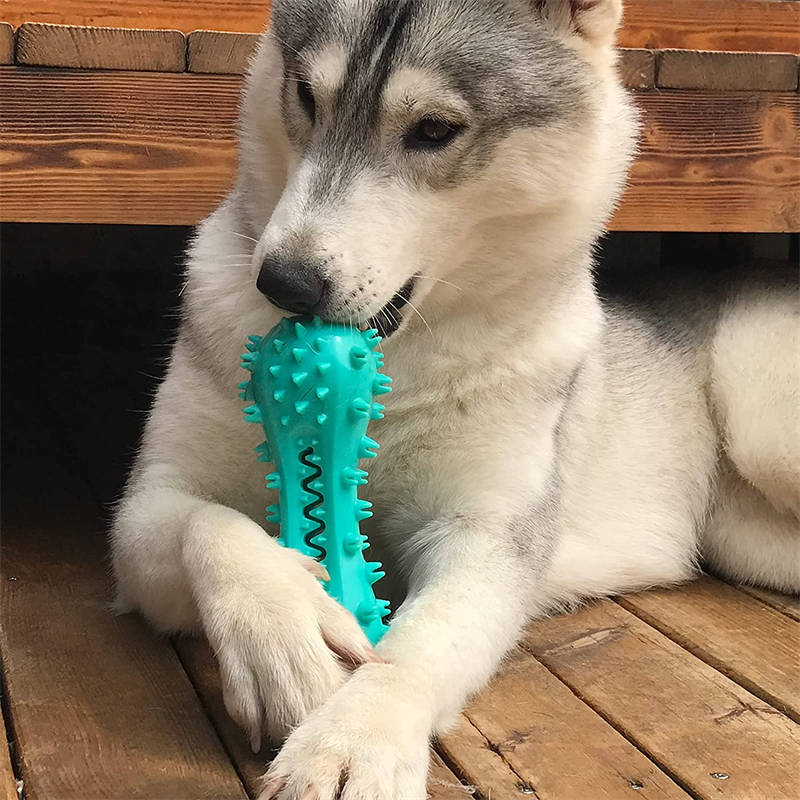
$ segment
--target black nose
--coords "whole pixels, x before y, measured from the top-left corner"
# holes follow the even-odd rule
[[[321,304],[327,283],[319,266],[313,262],[287,259],[276,256],[269,256],[264,259],[257,281],[257,288],[275,305],[287,311],[302,314],[310,314],[316,312]]]

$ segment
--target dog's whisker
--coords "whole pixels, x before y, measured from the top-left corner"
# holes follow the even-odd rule
[[[435,338],[432,329],[430,325],[422,314],[416,306],[409,300],[405,301],[411,308],[419,317],[423,322],[432,338]]]
[[[429,280],[441,283],[451,287],[459,291],[463,291],[463,288],[451,282],[437,277],[416,273],[414,277],[420,278],[425,280]]]
[[[248,235],[235,231],[230,230],[229,232],[234,235],[245,239],[257,244],[259,240]]]

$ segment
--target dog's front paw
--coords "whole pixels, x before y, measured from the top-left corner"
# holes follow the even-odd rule
[[[429,708],[415,691],[400,679],[393,665],[384,664],[363,666],[335,695],[292,733],[267,774],[260,800],[425,800],[430,725]]]
[[[275,548],[276,562],[266,578],[256,581],[245,579],[234,583],[218,595],[206,610],[206,630],[219,662],[224,701],[229,714],[247,731],[254,751],[260,749],[262,732],[273,742],[281,741],[311,712],[331,696],[343,683],[353,667],[368,661],[380,661],[352,616],[325,593],[316,578],[327,579],[324,569],[314,561],[291,550]]]

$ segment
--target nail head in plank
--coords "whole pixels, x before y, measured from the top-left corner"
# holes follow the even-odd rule
[[[591,797],[595,800],[615,799],[636,791],[636,797],[681,800],[688,800],[688,795],[663,772],[527,652],[519,651],[511,656],[487,689],[472,701],[465,713],[468,718],[525,784],[534,787],[539,800]],[[479,776],[470,774],[468,753],[464,753],[466,778],[479,782]]]
[[[626,47],[658,49],[676,48],[680,49],[787,52],[800,53],[800,2],[790,0],[626,0],[624,22],[619,37],[620,45]]]
[[[0,632],[8,700],[27,800],[84,800],[88,797],[163,798],[186,800],[212,796],[221,800],[244,800],[241,784],[169,643],[157,637],[139,618],[115,616],[109,608],[110,592],[104,530],[99,530],[98,511],[72,469],[61,465],[52,450],[59,437],[48,433],[40,443],[34,432],[27,438],[26,465],[15,459],[14,471],[4,471],[4,501],[2,579],[3,590]],[[42,502],[42,485],[47,487],[47,503]]]
[[[235,33],[216,31],[194,31],[188,35],[188,71],[199,73],[228,74],[243,74],[247,72],[250,58],[254,51],[260,38],[258,34]]]
[[[652,89],[655,85],[656,60],[654,51],[643,49],[622,49],[618,52],[620,56],[619,69],[624,85],[630,89]]]
[[[17,44],[17,64],[27,66],[167,72],[183,72],[186,67],[185,37],[176,30],[154,30],[25,23],[18,29]]]
[[[14,36],[14,29],[8,22],[0,22],[0,65],[8,65],[13,64],[15,47]]]
[[[665,50],[659,54],[659,64],[657,82],[659,87],[675,89],[702,89],[726,91],[795,91],[798,86],[799,64],[798,56],[794,54]]]
[[[492,798],[492,800],[519,800],[525,796],[537,798],[532,787],[525,786],[520,776],[515,773],[505,759],[492,748],[491,744],[466,715],[462,714],[451,728],[438,739],[438,746],[448,763],[477,789],[479,797]]]
[[[795,765],[800,755],[800,739],[795,723],[615,603],[608,601],[592,604],[574,615],[535,622],[525,636],[524,645],[567,685],[658,764],[664,766],[690,793],[706,800],[719,797],[721,791],[728,800],[751,800],[755,797],[768,797],[772,800],[795,800],[798,786]],[[719,772],[728,776],[721,790]]]
[[[259,754],[253,754],[245,736],[228,714],[224,706],[217,663],[207,642],[201,639],[176,638],[173,643],[182,663],[240,774],[250,795],[254,797],[258,794],[260,779],[264,774],[275,752],[265,744]],[[433,752],[429,782],[429,796],[431,800],[467,800],[470,796],[458,779]]]
[[[703,578],[687,585],[680,590],[654,590],[620,597],[618,603],[747,689],[800,722],[800,624],[733,587],[712,578]]]

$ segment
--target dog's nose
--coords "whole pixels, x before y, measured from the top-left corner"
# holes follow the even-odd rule
[[[318,310],[324,295],[327,283],[319,266],[311,262],[286,259],[274,256],[267,256],[263,261],[257,281],[257,288],[275,305],[287,311],[302,314],[311,314]]]

